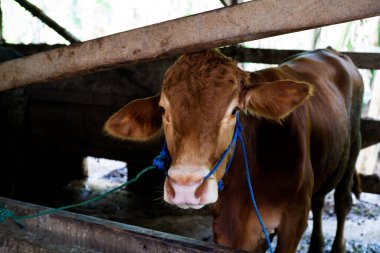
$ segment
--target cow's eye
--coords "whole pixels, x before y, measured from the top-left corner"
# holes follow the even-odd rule
[[[164,107],[160,106],[159,105],[159,109],[162,116],[163,115],[165,114],[165,111]]]
[[[232,116],[236,116],[236,114],[238,110],[238,108],[234,108],[231,114]]]
[[[163,120],[164,120],[169,123],[171,121],[169,113],[166,113],[166,111],[164,107],[160,107],[161,114],[163,118]]]

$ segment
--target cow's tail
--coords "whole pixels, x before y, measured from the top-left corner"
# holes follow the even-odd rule
[[[357,199],[359,200],[360,199],[360,195],[362,191],[361,184],[361,180],[359,175],[355,169],[353,176],[353,180],[352,191]]]

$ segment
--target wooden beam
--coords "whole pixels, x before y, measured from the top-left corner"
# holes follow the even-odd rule
[[[302,1],[296,0],[281,1],[275,0],[267,0],[265,1],[253,1],[233,6],[149,26],[61,48],[0,64],[0,91],[35,83],[48,81],[111,68],[123,64],[129,64],[212,48],[298,31],[354,20],[380,15],[380,2],[376,0],[306,0]]]
[[[232,46],[230,47],[224,47],[220,49],[223,53],[231,57],[240,62],[264,63],[267,64],[278,64],[285,59],[295,54],[300,53],[305,51],[301,50],[270,49],[247,48],[240,46]],[[340,52],[351,57],[357,67],[364,69],[380,69],[380,53],[351,52]],[[52,45],[42,44],[4,44],[3,47],[15,49],[19,51],[24,55],[29,55],[49,50],[56,48],[66,46],[61,44]],[[165,63],[168,59],[172,59],[173,64],[176,59],[175,57],[165,59]]]
[[[79,40],[64,28],[48,16],[40,9],[26,0],[13,0],[15,1],[21,6],[48,26],[60,35],[71,43],[76,43],[81,41]]]
[[[0,1],[0,45],[3,45],[5,41],[3,35],[3,15],[1,5],[1,0]]]
[[[0,248],[1,252],[11,253],[16,252],[41,253],[68,253],[66,252],[75,253],[99,253],[99,251],[91,250],[80,247],[76,245],[72,245],[65,243],[55,241],[57,240],[52,240],[49,235],[36,234],[28,232],[24,229],[21,229],[16,226],[8,226],[0,223],[0,239],[1,237]]]
[[[359,174],[360,179],[361,183],[361,188],[362,192],[377,194],[380,194],[380,178],[378,174],[374,174],[368,175]]]
[[[2,229],[6,232],[12,232],[11,236],[6,237],[5,240],[0,240],[0,252],[46,252],[44,251],[29,251],[18,248],[17,246],[24,246],[26,233],[33,235],[26,238],[33,243],[38,243],[46,248],[57,249],[56,245],[70,245],[75,249],[80,247],[88,252],[109,252],[118,253],[131,252],[135,253],[144,252],[158,253],[165,252],[190,252],[199,253],[204,252],[225,253],[229,252],[244,253],[245,251],[237,250],[212,243],[200,241],[193,239],[120,223],[88,216],[62,211],[56,213],[22,221],[26,228],[15,230],[17,229],[9,227],[15,224],[4,224],[0,225],[0,238]],[[4,204],[15,213],[20,215],[31,214],[35,214],[42,211],[48,210],[48,208],[0,197],[0,202]],[[47,237],[49,245],[45,245],[43,239]],[[9,239],[13,245],[8,245]],[[16,237],[21,233],[20,239]],[[32,245],[26,245],[28,248]]]
[[[341,53],[345,54],[351,58],[356,66],[359,68],[368,69],[380,69],[380,53],[368,53],[360,52],[362,53],[354,52],[343,52]]]
[[[361,119],[361,129],[362,143],[361,148],[363,149],[378,143],[380,142],[380,121],[372,118],[371,118],[366,117]]]
[[[225,54],[231,56],[236,60],[240,62],[250,62],[257,63],[274,64],[278,64],[287,58],[293,55],[300,53],[305,52],[304,50],[288,50],[266,49],[247,48],[239,47],[226,47],[221,50]],[[350,57],[358,68],[367,69],[380,69],[380,53],[349,52],[340,52]]]

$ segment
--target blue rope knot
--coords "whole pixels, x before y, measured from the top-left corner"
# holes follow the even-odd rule
[[[223,192],[224,186],[222,179],[218,182],[218,188],[221,192],[222,190]]]
[[[165,157],[161,155],[159,155],[153,160],[152,165],[154,166],[158,169],[163,170],[165,169],[165,165],[166,161]]]
[[[165,173],[167,177],[168,175],[166,168],[170,162],[171,159],[168,151],[166,142],[165,141],[164,145],[161,150],[159,155],[153,159],[152,165],[158,169],[164,171],[164,173]]]

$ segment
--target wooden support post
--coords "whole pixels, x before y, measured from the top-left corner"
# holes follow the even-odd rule
[[[5,41],[3,35],[3,15],[1,5],[1,0],[0,1],[0,45],[4,44]]]
[[[29,84],[48,81],[101,70],[118,66],[122,64],[129,64],[212,48],[298,31],[354,20],[380,15],[380,2],[376,0],[306,0],[302,1],[296,0],[281,1],[275,0],[267,0],[265,1],[252,1],[233,6],[149,26],[61,48],[0,64],[0,91],[23,86]]]
[[[356,167],[359,172],[365,174],[370,174],[377,173],[377,164],[380,147],[380,145],[378,144],[360,152],[356,162]],[[375,73],[373,78],[372,93],[367,114],[367,117],[370,117],[378,119],[380,116],[380,76]],[[367,124],[366,127],[372,127],[372,131],[367,129],[366,132],[370,134],[371,138],[366,141],[372,141],[372,145],[375,139],[380,136],[377,136],[378,127],[374,129],[372,121],[371,124]],[[364,139],[362,136],[363,144],[366,144]],[[366,126],[361,126],[362,128]]]
[[[228,7],[229,6],[225,0],[220,0],[220,1],[223,5],[224,7]]]
[[[220,0],[221,3],[226,7],[235,5],[243,3],[243,0]]]
[[[31,14],[39,19],[60,35],[71,43],[76,43],[81,41],[78,39],[57,23],[45,14],[42,10],[30,3],[26,0],[13,0],[15,1],[21,6],[31,13]]]

